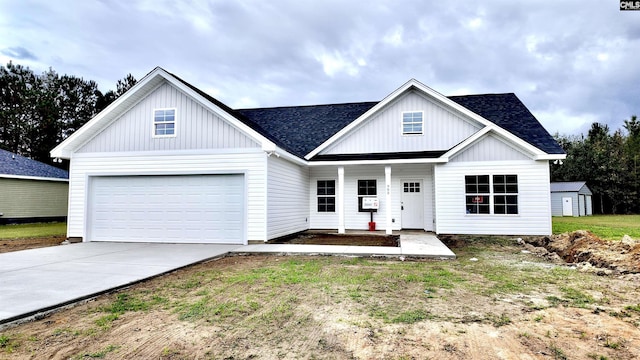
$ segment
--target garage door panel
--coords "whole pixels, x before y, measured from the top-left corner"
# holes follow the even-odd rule
[[[188,175],[186,176],[157,176],[95,177],[91,179],[90,191],[88,237],[90,241],[188,242],[197,243],[229,243],[242,244],[244,240],[245,217],[244,204],[244,175]]]

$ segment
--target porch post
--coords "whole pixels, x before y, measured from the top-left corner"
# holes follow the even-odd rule
[[[338,170],[337,200],[336,209],[338,213],[338,233],[345,233],[345,225],[344,202],[344,167],[339,165]]]
[[[386,164],[385,169],[385,202],[386,206],[385,210],[386,216],[386,234],[392,234],[392,217],[391,194],[391,166]]]

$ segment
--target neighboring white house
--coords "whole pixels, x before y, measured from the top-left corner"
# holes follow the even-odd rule
[[[576,182],[551,182],[551,193],[552,216],[588,216],[592,215],[592,193],[584,181],[580,181]]]
[[[513,93],[446,97],[415,80],[410,80],[379,102],[354,103],[234,110],[162,68],[155,68],[127,92],[53,150],[51,156],[70,160],[70,188],[67,236],[88,241],[201,242],[246,244],[265,241],[308,229],[367,229],[371,213],[363,208],[363,198],[376,198],[379,206],[372,218],[380,230],[421,229],[438,233],[481,234],[551,234],[551,222],[549,161],[566,158],[561,148]]]

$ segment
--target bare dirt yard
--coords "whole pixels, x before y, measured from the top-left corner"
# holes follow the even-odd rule
[[[0,330],[0,359],[83,359],[94,358],[117,359],[495,359],[640,359],[640,274],[630,266],[589,266],[564,263],[562,255],[552,256],[546,247],[552,240],[519,239],[511,237],[443,237],[459,257],[451,261],[407,261],[337,257],[259,256],[228,257],[183,269],[98,298],[38,320]],[[612,272],[592,271],[594,267]]]
[[[39,237],[31,238],[5,239],[0,239],[0,253],[16,251],[37,248],[60,245],[66,238],[65,234],[58,236]]]
[[[292,236],[284,237],[271,242],[269,243],[286,244],[311,244],[334,245],[365,246],[378,246],[399,247],[399,235],[365,234],[337,234],[315,231],[308,231]]]

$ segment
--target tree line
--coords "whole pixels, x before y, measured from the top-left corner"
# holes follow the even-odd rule
[[[567,158],[561,164],[551,163],[551,181],[585,181],[593,193],[593,213],[613,214],[640,213],[640,121],[635,115],[624,121],[623,129],[619,129],[612,133],[606,124],[598,123],[593,123],[586,137],[582,136],[561,136],[556,134],[555,138],[567,154]]]
[[[36,74],[30,68],[10,62],[5,66],[0,66],[0,148],[39,161],[61,167],[67,167],[68,164],[54,163],[48,153],[56,146],[120,96],[136,83],[136,79],[130,74],[117,82],[115,91],[111,90],[103,93],[99,90],[96,82],[69,75],[60,75],[51,68],[40,74]]]

